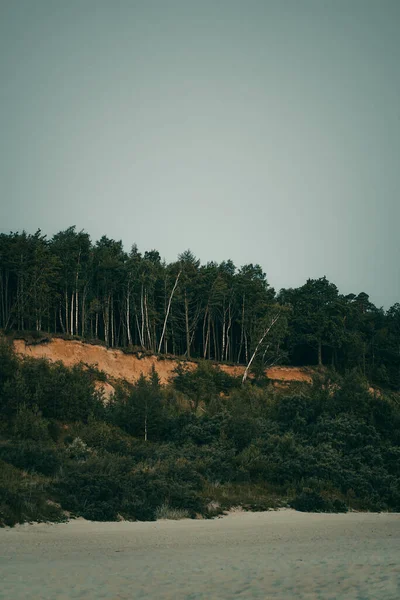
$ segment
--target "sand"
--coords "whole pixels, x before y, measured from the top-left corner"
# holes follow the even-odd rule
[[[132,383],[138,380],[141,375],[149,376],[154,364],[162,384],[167,384],[179,362],[175,360],[160,360],[155,356],[144,356],[140,359],[135,355],[125,353],[117,349],[108,349],[104,346],[88,344],[75,340],[67,341],[59,338],[55,338],[48,343],[33,345],[26,344],[24,340],[14,340],[14,348],[18,354],[35,358],[46,358],[52,362],[60,361],[68,367],[81,363],[95,366],[109,377],[113,379],[123,379]],[[191,368],[195,368],[195,363],[185,363]]]
[[[239,513],[211,521],[160,521],[153,523],[96,523],[79,520],[57,525],[38,524],[0,530],[0,598],[9,600],[130,599],[183,599],[190,600],[221,599],[339,600],[399,600],[400,594],[400,514],[351,513],[343,515],[303,514],[288,510],[262,513]]]
[[[162,384],[168,383],[179,363],[178,361],[170,358],[159,360],[157,356],[144,356],[140,358],[132,354],[127,354],[117,349],[108,349],[104,346],[88,344],[77,340],[64,340],[60,338],[54,338],[46,343],[31,345],[22,340],[14,340],[14,348],[17,353],[23,356],[28,356],[36,358],[45,358],[53,362],[60,361],[68,367],[81,363],[95,366],[113,380],[123,379],[132,383],[138,380],[141,374],[149,376],[154,365]],[[302,382],[311,383],[313,370],[305,367],[284,367],[278,366],[266,369],[267,376],[272,380],[279,382]],[[221,369],[232,376],[242,376],[245,367],[221,364]],[[185,361],[185,366],[190,369],[195,369],[198,363]],[[105,389],[106,397],[109,390]]]

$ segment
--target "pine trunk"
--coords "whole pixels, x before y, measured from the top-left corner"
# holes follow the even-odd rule
[[[186,344],[186,350],[187,358],[189,359],[191,358],[190,353],[190,341],[189,320],[189,309],[187,296],[186,289],[185,292],[184,296],[185,314],[185,322]]]
[[[70,326],[71,332],[70,330],[71,335],[74,335],[74,292],[72,292],[71,297],[70,316]]]
[[[132,339],[130,325],[130,288],[128,287],[126,302],[126,324],[127,332],[128,344],[132,346]]]
[[[66,288],[65,291],[65,309],[66,327],[66,333],[68,334],[70,333],[69,326],[69,321],[68,314],[69,316],[69,312],[68,293]]]

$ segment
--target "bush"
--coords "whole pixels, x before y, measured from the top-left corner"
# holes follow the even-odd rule
[[[11,442],[0,445],[0,459],[9,463],[20,469],[30,472],[36,472],[48,476],[54,475],[58,470],[62,463],[62,457],[60,451],[52,447],[36,442],[28,441],[22,442]]]
[[[213,365],[210,361],[202,360],[194,370],[180,363],[175,370],[173,382],[175,389],[185,394],[192,399],[196,408],[201,400],[207,404],[214,398],[221,394],[225,394],[234,388],[239,386],[239,379],[231,376],[223,371],[218,365]]]
[[[47,421],[43,419],[37,406],[35,405],[30,408],[23,404],[18,407],[16,416],[14,422],[13,432],[15,437],[21,439],[29,439],[37,441],[50,441],[50,438]]]
[[[65,520],[65,516],[62,510],[53,502],[49,500],[49,492],[46,482],[39,478],[30,476],[23,473],[14,467],[1,460],[0,461],[0,526],[12,526],[18,523],[37,521],[37,522],[46,521],[58,522]]]
[[[95,466],[92,462],[92,471],[84,470],[76,468],[68,473],[60,480],[54,483],[54,491],[62,507],[76,515],[92,520],[105,521],[109,520],[111,521],[116,520],[118,511],[121,494],[121,484],[118,477],[102,473],[96,472]]]
[[[292,508],[302,512],[347,512],[347,506],[343,501],[337,498],[333,499],[333,500],[325,498],[319,493],[313,490],[305,489],[292,500],[289,503]]]
[[[203,493],[209,508],[211,506],[215,510],[219,507],[220,511],[225,511],[235,507],[240,507],[244,510],[259,511],[264,511],[281,507],[286,505],[284,490],[263,484],[243,483],[212,484],[206,483]]]
[[[120,428],[99,420],[89,417],[88,423],[75,425],[73,431],[89,448],[101,451],[105,451],[116,454],[125,455],[130,454],[133,444],[133,439]]]
[[[88,447],[86,443],[82,441],[80,437],[76,437],[67,445],[66,452],[67,456],[71,459],[79,461],[84,461],[88,459],[91,454],[91,450]]]

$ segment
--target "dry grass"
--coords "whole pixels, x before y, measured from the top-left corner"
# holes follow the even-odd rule
[[[240,507],[244,510],[261,511],[287,506],[287,499],[285,494],[279,489],[261,484],[240,483],[214,484],[208,483],[203,492],[204,497],[208,499],[211,512],[220,513],[225,510],[229,510]]]
[[[157,520],[179,520],[191,517],[190,516],[188,511],[183,509],[174,508],[170,507],[166,502],[156,509],[155,515]]]

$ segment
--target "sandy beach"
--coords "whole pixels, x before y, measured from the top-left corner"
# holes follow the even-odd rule
[[[318,600],[398,600],[400,593],[400,514],[306,514],[288,510],[262,513],[236,513],[211,521],[200,520],[166,521],[139,523],[97,523],[78,520],[56,525],[40,524],[26,525],[0,530],[0,598],[9,600],[132,599],[181,599],[192,600],[244,598]]]

